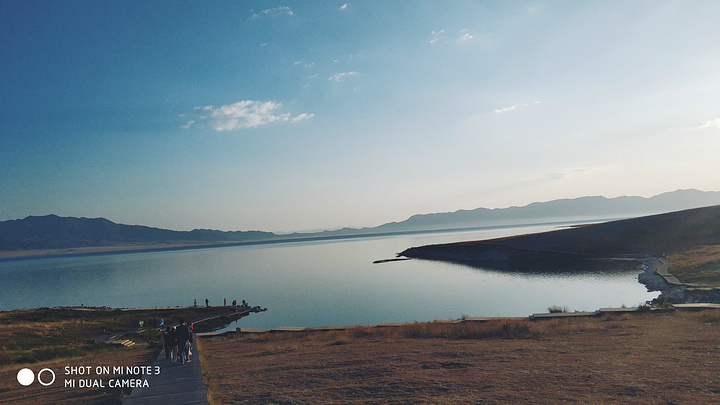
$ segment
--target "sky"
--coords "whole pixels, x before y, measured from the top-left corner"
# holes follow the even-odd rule
[[[182,230],[196,229],[293,231],[375,226],[421,213],[528,205],[532,202],[595,195],[611,198],[624,195],[650,196],[678,189],[720,191],[720,1],[703,1],[371,1],[66,1],[2,0],[0,12],[0,221],[35,215],[103,217],[116,222]]]

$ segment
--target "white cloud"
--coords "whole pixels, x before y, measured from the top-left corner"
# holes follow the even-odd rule
[[[185,129],[189,129],[195,122],[195,120],[188,120],[186,124],[181,126],[181,128]]]
[[[289,7],[285,6],[279,6],[274,8],[262,10],[260,13],[255,13],[249,18],[252,20],[257,20],[263,17],[276,17],[285,15],[292,16],[294,15],[293,11]]]
[[[499,109],[495,109],[494,112],[498,114],[516,110],[517,109],[521,107],[525,107],[541,103],[540,101],[535,101],[531,103],[526,103],[513,105],[508,107],[506,107]]]
[[[296,61],[298,62],[294,62],[293,66],[300,66],[309,69],[311,69],[315,67],[315,62],[305,63],[302,61]]]
[[[341,10],[344,10],[348,8],[351,5],[348,3],[343,4],[339,9]]]
[[[294,123],[313,117],[313,114],[304,113],[292,118],[289,113],[280,113],[278,110],[282,107],[282,103],[277,103],[270,101],[264,102],[249,100],[244,100],[233,104],[225,105],[216,108],[212,106],[197,107],[193,110],[200,115],[208,117],[211,126],[217,131],[228,131],[247,128],[253,128],[278,121],[282,121]]]
[[[495,109],[494,112],[497,113],[502,113],[515,110],[516,109],[521,105],[517,104],[509,107],[505,107],[500,109]]]
[[[717,118],[709,120],[702,124],[694,128],[699,129],[703,129],[716,128],[720,129],[720,117]]]
[[[540,173],[536,176],[525,178],[520,181],[524,184],[534,185],[557,181],[573,179],[584,178],[584,176],[593,175],[599,172],[607,171],[611,167],[576,167],[574,168],[568,168],[553,172]]]
[[[355,76],[359,75],[359,72],[353,71],[349,72],[345,72],[336,74],[330,77],[328,80],[335,81],[339,82],[340,81],[348,77],[349,76]]]
[[[462,42],[470,40],[474,38],[474,36],[469,33],[467,29],[464,29],[459,32],[460,38],[459,36],[459,41]]]
[[[439,36],[444,33],[444,30],[439,30],[441,31],[431,31],[432,35],[433,35],[433,39],[428,42],[431,43],[435,43],[439,41]]]
[[[314,114],[303,113],[293,118],[290,118],[290,122],[293,123],[294,123],[308,119],[314,117]]]

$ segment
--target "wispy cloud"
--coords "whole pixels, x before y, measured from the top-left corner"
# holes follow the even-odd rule
[[[720,129],[720,117],[717,118],[709,120],[702,124],[695,127],[697,129],[704,129],[715,128]]]
[[[344,10],[348,8],[351,5],[348,3],[343,4],[339,9],[341,10]]]
[[[439,43],[452,46],[463,47],[478,46],[483,49],[491,49],[498,46],[499,42],[492,34],[480,34],[467,29],[459,30],[456,35],[443,29],[438,31],[431,31],[432,37],[429,41],[430,44],[434,44]]]
[[[511,106],[498,109],[495,109],[494,112],[498,114],[516,110],[519,108],[530,106],[532,105],[541,103],[541,101],[536,101],[529,103],[525,103],[513,105]]]
[[[525,178],[521,180],[521,183],[535,185],[545,183],[569,179],[594,173],[600,171],[608,170],[608,167],[577,167],[575,168],[567,168],[552,172],[541,173],[536,176]]]
[[[440,35],[444,33],[444,30],[439,30],[441,31],[431,31],[432,35],[433,35],[433,39],[430,40],[429,43],[435,43],[439,41],[439,39]]]
[[[181,126],[181,128],[185,129],[189,129],[195,122],[195,120],[188,120],[186,124]]]
[[[260,19],[264,17],[273,17],[286,16],[284,15],[290,16],[294,15],[293,11],[287,6],[279,6],[277,7],[263,10],[258,13],[254,13],[250,18],[252,20],[256,20]]]
[[[350,72],[345,72],[336,74],[328,78],[328,80],[340,82],[342,80],[343,80],[348,77],[355,76],[359,75],[360,73],[356,71],[352,71]]]
[[[459,32],[459,40],[460,42],[464,42],[470,40],[474,38],[474,34],[473,36],[467,29],[464,29]]]
[[[458,32],[458,35],[456,41],[460,43],[465,43],[463,42],[470,41],[476,37],[467,29],[463,29]],[[431,31],[433,38],[428,42],[431,44],[438,43],[441,39],[441,37],[445,37],[445,29],[437,31]],[[442,43],[450,43],[450,40],[446,40]]]
[[[293,64],[295,66],[300,66],[305,68],[310,69],[315,67],[315,62],[312,62],[306,63],[302,61],[298,61]]]
[[[292,123],[300,122],[301,121],[312,118],[315,115],[313,114],[303,113],[291,118],[288,120]]]
[[[244,100],[233,104],[225,105],[216,108],[212,106],[198,107],[194,108],[194,112],[210,120],[210,125],[217,131],[228,131],[247,128],[253,128],[279,121],[289,122],[294,123],[308,119],[313,117],[313,114],[304,113],[293,117],[288,113],[282,113],[279,111],[283,104],[270,101],[264,102],[249,100]]]

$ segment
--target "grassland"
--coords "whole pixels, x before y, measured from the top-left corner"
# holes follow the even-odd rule
[[[720,363],[720,311],[678,312],[670,310],[598,317],[544,320],[496,319],[484,322],[418,323],[395,327],[358,327],[345,330],[232,335],[200,338],[202,367],[212,405],[240,403],[258,404],[277,403],[386,403],[390,404],[425,403],[625,403],[640,404],[663,403],[717,403],[720,397],[715,375]],[[21,387],[14,378],[21,367],[62,369],[66,365],[108,366],[150,364],[159,351],[147,345],[153,334],[138,334],[131,338],[139,343],[129,348],[101,345],[87,349],[87,340],[99,332],[126,328],[140,317],[156,316],[156,311],[95,311],[38,309],[23,311],[0,312],[0,342],[6,355],[0,368],[0,403],[24,404],[51,403],[102,404],[119,403],[126,393],[118,389],[70,389],[61,385]],[[176,310],[177,319],[193,317],[205,308]],[[56,352],[46,360],[37,353],[55,348],[67,348],[80,351]],[[21,359],[18,353],[36,357]]]
[[[713,287],[720,287],[720,245],[704,245],[669,255],[668,257],[672,264],[668,271],[683,283],[698,284],[704,284]]]
[[[94,338],[129,331],[136,329],[138,320],[148,321],[153,318],[163,318],[166,324],[174,324],[184,320],[192,320],[212,315],[228,313],[228,307],[171,308],[146,310],[102,310],[83,308],[46,308],[0,312],[0,403],[67,403],[96,404],[119,403],[126,393],[118,389],[67,389],[58,383],[46,388],[35,383],[29,387],[21,387],[16,380],[16,374],[22,367],[29,367],[37,371],[43,368],[51,368],[57,373],[67,365],[79,366],[84,365],[98,366],[149,365],[158,356],[159,348],[150,346],[150,341],[159,341],[160,331],[152,330],[124,335],[122,339],[132,340],[136,345],[130,347],[92,342]],[[218,325],[210,322],[195,325],[198,331]],[[223,318],[219,322],[228,322],[233,318]],[[115,377],[107,374],[106,378]]]
[[[363,328],[325,332],[277,333],[206,338],[200,340],[203,368],[211,402],[215,405],[240,403],[255,404],[377,403],[390,404],[523,403],[546,404],[571,403],[596,404],[719,403],[720,393],[715,373],[720,363],[720,311],[672,312],[610,315],[599,318],[579,318],[536,321],[514,320],[497,320],[481,323],[439,324],[414,324],[403,327]]]

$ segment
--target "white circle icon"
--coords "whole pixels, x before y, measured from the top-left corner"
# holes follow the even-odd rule
[[[17,379],[20,384],[24,386],[28,386],[32,384],[34,382],[35,376],[33,371],[28,368],[24,368],[19,371],[17,375]]]
[[[38,381],[41,385],[48,386],[54,383],[56,378],[54,371],[48,368],[44,368],[38,373],[37,377]],[[42,381],[40,377],[41,377],[42,373],[46,371],[49,372],[52,376],[52,380],[51,378],[50,382],[46,382]]]

